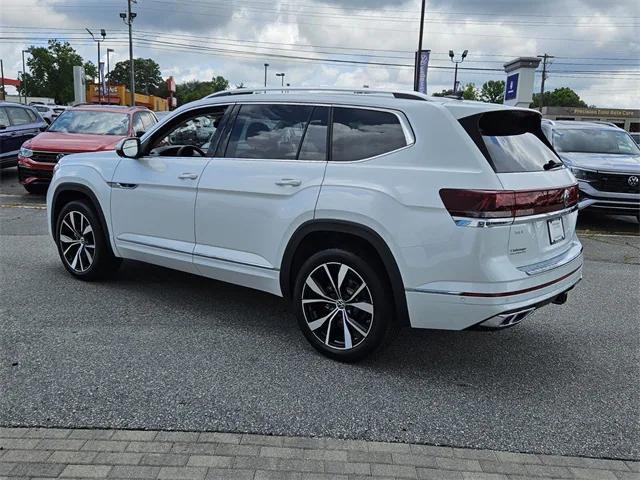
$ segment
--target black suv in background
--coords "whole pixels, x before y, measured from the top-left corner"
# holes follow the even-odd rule
[[[39,114],[33,107],[7,102],[0,102],[0,168],[16,166],[18,153],[23,143],[43,131],[47,128],[47,124]]]

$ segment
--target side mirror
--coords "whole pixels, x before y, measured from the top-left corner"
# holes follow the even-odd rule
[[[141,138],[146,132],[144,130],[140,130],[135,132],[137,138]]]
[[[130,137],[124,139],[117,144],[116,148],[116,152],[119,156],[127,158],[133,158],[135,159],[139,157],[141,153],[141,146],[140,139],[136,137]]]

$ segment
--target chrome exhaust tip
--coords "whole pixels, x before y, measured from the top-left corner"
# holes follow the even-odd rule
[[[526,309],[506,313],[497,315],[479,324],[478,327],[489,329],[502,329],[514,326],[518,324],[536,310],[536,307],[531,307]]]

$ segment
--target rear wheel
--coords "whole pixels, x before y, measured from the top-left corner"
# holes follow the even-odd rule
[[[316,253],[305,262],[298,273],[294,291],[294,299],[298,323],[308,341],[319,351],[330,358],[350,362],[360,360],[371,353],[380,346],[395,329],[391,295],[386,276],[379,268],[375,268],[376,262],[368,261],[353,253],[342,249],[330,249]]]
[[[61,260],[67,271],[77,278],[84,280],[94,280],[108,276],[118,268],[121,260],[113,255],[108,245],[108,240],[100,222],[92,206],[83,201],[72,201],[65,205],[59,213],[56,224],[56,242]]]

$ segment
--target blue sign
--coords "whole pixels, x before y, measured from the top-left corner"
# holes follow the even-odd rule
[[[505,100],[512,100],[516,99],[517,95],[518,85],[519,74],[515,73],[507,77],[506,85]]]

